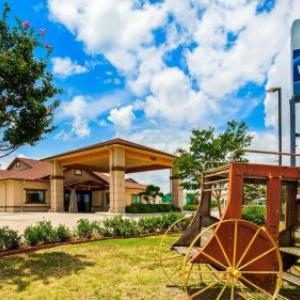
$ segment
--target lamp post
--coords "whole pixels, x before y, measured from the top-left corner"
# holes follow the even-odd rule
[[[282,163],[282,91],[281,87],[275,87],[267,90],[268,93],[277,93],[278,95],[278,144],[279,160],[279,164],[281,167]]]

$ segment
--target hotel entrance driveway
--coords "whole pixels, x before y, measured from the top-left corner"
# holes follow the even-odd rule
[[[0,212],[0,227],[7,226],[12,229],[17,230],[22,233],[27,226],[36,224],[39,221],[43,220],[43,219],[51,221],[52,225],[56,226],[60,224],[64,224],[71,229],[75,226],[77,221],[82,218],[87,219],[91,221],[95,220],[100,221],[108,217],[114,216],[116,214],[105,213],[107,212],[95,213],[43,213],[19,213],[21,212],[14,213],[4,212],[6,213]],[[140,216],[131,214],[130,217],[134,218],[138,218]]]

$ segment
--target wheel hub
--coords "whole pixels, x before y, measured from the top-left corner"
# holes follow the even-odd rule
[[[240,271],[237,269],[233,267],[228,267],[226,271],[230,276],[236,279],[242,278],[241,277],[242,275]]]

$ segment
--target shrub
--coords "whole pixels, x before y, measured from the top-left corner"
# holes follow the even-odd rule
[[[125,209],[127,213],[154,213],[163,212],[180,211],[180,209],[176,207],[172,204],[146,204],[138,203],[134,203],[129,206],[125,206],[127,207]]]
[[[183,210],[188,211],[196,211],[198,207],[198,205],[194,204],[186,204],[185,206],[184,204]]]
[[[159,231],[162,229],[161,226],[162,223],[161,218],[160,216],[155,216],[151,217],[141,217],[138,222],[138,225],[143,233],[151,233]]]
[[[21,236],[18,235],[18,232],[11,229],[7,226],[0,228],[0,249],[2,250],[15,249],[19,248],[21,239]]]
[[[103,222],[102,229],[101,227],[101,232],[103,236],[119,236],[124,237],[141,234],[142,232],[141,228],[138,226],[138,222],[132,219],[121,217],[123,216],[113,216],[115,217],[105,219]]]
[[[94,224],[88,220],[86,219],[81,219],[77,221],[77,224],[75,230],[76,235],[80,237],[91,238],[93,234],[94,228]]]
[[[64,225],[60,224],[56,229],[59,240],[60,241],[66,241],[70,239],[71,237],[71,233],[69,229],[70,228],[68,228]]]
[[[57,230],[54,229],[50,221],[43,220],[34,225],[26,227],[24,233],[24,238],[27,244],[32,245],[33,245],[41,243],[51,243],[58,242],[60,241],[59,236]]]
[[[250,205],[252,206],[247,206],[243,208],[243,219],[254,223],[258,225],[262,225],[264,224],[265,210],[266,210],[265,206],[258,206]]]

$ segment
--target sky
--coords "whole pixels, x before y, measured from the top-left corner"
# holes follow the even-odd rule
[[[29,21],[32,28],[46,28],[45,41],[54,47],[49,64],[49,71],[53,73],[55,84],[63,90],[60,96],[61,104],[55,115],[56,130],[33,147],[22,147],[14,155],[41,158],[116,137],[120,137],[173,153],[178,147],[188,147],[190,133],[193,128],[206,128],[213,126],[220,131],[226,126],[226,122],[233,119],[245,121],[254,137],[252,148],[277,151],[277,106],[276,95],[265,93],[268,87],[279,86],[283,87],[283,118],[284,150],[289,151],[289,114],[288,103],[291,95],[290,72],[290,28],[294,19],[300,18],[300,0],[104,0],[10,0],[11,14]],[[167,190],[168,178],[165,171],[137,175],[136,178],[146,183],[158,183]],[[1,162],[4,167],[12,157],[8,157]]]

